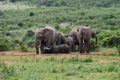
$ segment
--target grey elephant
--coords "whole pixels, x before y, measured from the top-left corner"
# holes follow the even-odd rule
[[[97,43],[97,39],[96,34],[90,27],[82,26],[81,27],[77,29],[78,33],[78,37],[80,50],[80,53],[84,53],[84,48],[88,54],[90,49],[90,42],[91,44],[90,39],[91,38],[95,38],[96,39],[96,43]]]
[[[77,45],[79,45],[79,42],[77,36],[78,33],[77,30],[72,30],[68,33],[68,37],[72,37],[73,39],[73,51],[75,51]]]
[[[73,51],[73,48],[74,44],[73,37],[66,37],[65,40],[65,44],[66,44],[70,47],[70,51]]]
[[[68,45],[64,44],[60,44],[62,45],[55,45],[47,47],[44,48],[44,53],[70,53],[70,49]]]
[[[64,44],[65,40],[65,37],[63,33],[61,32],[57,32],[56,37],[56,45],[59,45]]]
[[[39,47],[41,49],[41,53],[43,53],[43,48],[49,46],[51,46],[55,44],[56,34],[56,30],[53,28],[48,26],[48,27],[37,29],[35,33],[35,42],[36,54],[39,54]]]

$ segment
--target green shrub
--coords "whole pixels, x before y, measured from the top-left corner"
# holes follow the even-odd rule
[[[35,13],[31,12],[30,11],[29,16],[34,16],[34,14]]]
[[[117,47],[118,54],[120,57],[120,45],[118,46]]]
[[[120,36],[111,36],[113,37],[109,37],[105,39],[104,38],[103,45],[103,46],[108,47],[112,47],[120,45]]]
[[[8,32],[7,31],[6,36],[11,36],[11,34],[12,33]]]
[[[19,22],[18,25],[19,27],[23,27],[24,24],[21,22]]]
[[[31,48],[34,47],[34,32],[32,30],[28,30],[26,34],[23,36],[22,41],[27,44],[27,46]]]
[[[34,36],[34,32],[32,30],[28,30],[26,34],[26,37],[33,37]]]
[[[4,15],[4,12],[2,11],[0,11],[0,16]]]
[[[117,70],[117,68],[113,65],[115,64],[112,64],[108,66],[108,72],[118,71]]]
[[[15,1],[16,0],[11,0],[9,1],[14,3]]]
[[[51,73],[52,72],[53,73],[57,73],[58,71],[53,65]]]
[[[19,45],[20,47],[20,51],[24,52],[28,52],[27,46],[23,43],[21,41]]]
[[[93,61],[92,57],[89,56],[87,57],[83,60],[81,61],[84,62],[93,62]]]
[[[0,79],[3,80],[7,80],[11,77],[15,75],[15,68],[13,67],[8,67],[5,63],[0,61]]]
[[[106,30],[106,31],[101,32],[98,34],[99,40],[101,45],[105,47],[114,47],[120,45],[120,34],[119,30],[117,31]]]
[[[34,40],[30,39],[32,40],[28,40],[26,44],[27,44],[28,47],[33,48],[34,46]]]
[[[56,24],[54,25],[56,30],[59,30],[60,28],[59,24]]]
[[[91,51],[95,51],[99,50],[99,45],[98,47],[99,44],[98,43],[96,44],[95,40],[91,39],[91,45],[90,49]]]
[[[0,39],[0,51],[8,51],[9,49],[9,45],[7,44],[9,44],[7,39]]]

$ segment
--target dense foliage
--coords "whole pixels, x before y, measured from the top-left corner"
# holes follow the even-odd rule
[[[94,30],[96,31],[98,39],[98,44],[96,45],[94,39],[91,39],[92,48],[91,51],[96,51],[100,49],[104,50],[103,51],[111,53],[112,55],[105,54],[103,54],[108,56],[102,56],[103,53],[98,54],[101,56],[95,56],[96,54],[92,57],[92,55],[80,55],[76,53],[76,55],[64,56],[64,55],[59,57],[59,55],[51,56],[46,56],[30,54],[28,53],[29,56],[5,56],[4,52],[0,53],[0,80],[74,80],[115,80],[113,79],[119,80],[120,78],[120,43],[120,0],[0,0],[0,51],[13,51],[15,50],[20,51],[26,52],[27,51],[34,51],[34,32],[37,28],[41,28],[46,26],[47,25],[53,26],[55,27],[57,31],[62,31],[66,36],[70,30],[75,28],[75,29],[80,26],[89,26]],[[112,49],[111,50],[107,48],[99,48],[101,47],[111,47]],[[113,49],[114,50],[115,54],[112,54]],[[25,7],[25,8],[21,8],[21,6]],[[23,6],[27,4],[27,9],[26,6]],[[118,53],[119,56],[115,55]],[[38,7],[33,7],[34,5]],[[11,9],[11,5],[12,7],[14,9]],[[115,50],[117,47],[117,53],[116,50]],[[31,8],[28,7],[30,6]],[[8,54],[11,55],[13,54]]]
[[[66,0],[11,0],[9,1],[14,1],[13,5],[20,3],[17,1],[21,1],[23,3],[21,4],[26,4],[31,3],[29,4],[40,6],[36,8],[25,9],[11,10],[1,10],[0,13],[0,35],[2,35],[0,38],[1,41],[0,41],[3,45],[2,39],[7,39],[9,47],[13,46],[11,49],[7,48],[8,50],[19,49],[21,41],[26,47],[30,48],[33,48],[34,46],[34,32],[36,28],[45,27],[46,25],[50,25],[55,27],[58,31],[62,31],[65,35],[72,29],[80,26],[81,25],[85,26],[89,26],[94,29],[97,33],[99,41],[102,46],[109,47],[118,46],[116,45],[120,43],[119,37],[120,38],[119,32],[120,18],[120,14],[119,5],[120,1],[118,0],[68,0],[70,1]],[[94,47],[99,45],[95,45],[92,47]],[[2,4],[6,4],[8,3],[4,3]],[[4,0],[3,0],[1,1],[6,1]],[[110,30],[108,31],[105,30]],[[116,31],[117,29],[117,33]]]
[[[120,7],[120,1],[118,0],[10,0],[11,2],[22,1],[28,1],[32,3],[37,4],[39,6],[54,6],[58,7],[63,6],[74,6],[79,7],[77,6],[86,7],[91,7],[95,6],[100,7],[110,7],[111,6],[116,7]],[[4,1],[6,0],[1,0]]]

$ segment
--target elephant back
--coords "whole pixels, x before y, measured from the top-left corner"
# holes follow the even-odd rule
[[[57,32],[56,37],[56,45],[64,44],[65,40],[65,37],[63,33],[61,32]]]
[[[51,45],[55,43],[56,34],[56,30],[54,28],[50,27],[45,27],[44,29],[43,38],[46,43],[49,43],[46,45]]]

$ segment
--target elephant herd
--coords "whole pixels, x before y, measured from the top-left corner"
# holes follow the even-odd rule
[[[51,54],[49,53],[70,53],[71,51],[75,51],[76,49],[77,44],[80,47],[78,47],[80,51],[80,53],[84,53],[86,51],[88,54],[90,50],[90,44],[91,44],[90,40],[91,38],[95,38],[96,39],[96,43],[97,43],[97,39],[96,34],[90,27],[82,26],[81,26],[77,29],[76,30],[72,30],[68,33],[66,37],[64,35],[62,32],[57,32],[55,29],[55,28],[48,26],[47,27],[38,29],[35,32],[35,42],[36,54],[39,54],[39,49],[40,47],[41,54],[47,53]]]

